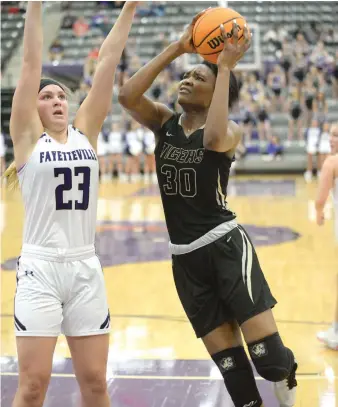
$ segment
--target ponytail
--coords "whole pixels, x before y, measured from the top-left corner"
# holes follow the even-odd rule
[[[18,176],[16,166],[14,161],[13,161],[3,174],[3,178],[7,180],[7,189],[12,190],[14,190],[18,188],[19,184]]]

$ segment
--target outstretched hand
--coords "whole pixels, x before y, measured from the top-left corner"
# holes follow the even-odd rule
[[[250,36],[246,23],[243,30],[245,32],[243,33],[244,41],[239,44],[238,39],[238,27],[235,19],[232,26],[232,36],[230,40],[227,36],[223,24],[220,26],[222,37],[224,41],[224,47],[218,57],[217,64],[219,68],[226,67],[232,70],[250,47],[251,43],[251,34]]]
[[[194,46],[192,37],[194,26],[198,20],[206,11],[210,9],[210,6],[209,8],[202,11],[195,16],[192,21],[189,25],[185,30],[178,42],[179,43],[181,48],[184,53],[195,53],[197,52]]]

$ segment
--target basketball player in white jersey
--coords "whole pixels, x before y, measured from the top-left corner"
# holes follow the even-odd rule
[[[318,225],[324,225],[324,207],[330,192],[332,189],[333,195],[335,218],[335,233],[336,243],[338,246],[338,123],[334,123],[331,127],[330,132],[330,143],[332,155],[326,159],[322,168],[319,184],[316,202],[317,222]],[[326,331],[318,332],[317,337],[318,339],[331,349],[338,350],[338,273],[337,276],[337,294],[336,307],[333,325]]]
[[[98,135],[111,105],[115,71],[118,64],[130,30],[137,2],[126,3],[119,17],[101,47],[92,88],[77,112],[73,125],[68,125],[68,104],[64,86],[52,80],[41,80],[43,35],[42,30],[42,6],[39,0],[28,3],[24,33],[22,69],[13,99],[10,126],[10,132],[14,147],[15,161],[6,172],[9,186],[13,186],[18,176],[25,209],[25,219],[22,251],[17,266],[17,284],[14,315],[19,366],[19,384],[12,407],[42,407],[51,374],[53,355],[58,336],[61,332],[66,335],[72,357],[74,369],[81,391],[83,407],[110,407],[106,383],[106,368],[108,355],[110,319],[102,270],[94,248],[98,190],[98,161],[95,153]]]

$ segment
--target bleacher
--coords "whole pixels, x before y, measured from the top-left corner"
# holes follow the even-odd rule
[[[326,24],[335,24],[338,17],[338,3],[328,1],[314,2],[310,1],[304,2],[290,2],[284,1],[278,2],[264,1],[264,5],[261,1],[229,1],[228,5],[246,17],[247,22],[259,24],[260,30],[261,50],[264,62],[275,59],[274,49],[270,44],[263,41],[264,34],[270,29],[281,23],[285,29],[292,31],[305,24],[316,21]],[[162,33],[169,35],[175,30],[181,30],[183,26],[189,22],[193,16],[205,8],[217,6],[219,2],[213,1],[190,2],[185,1],[176,3],[172,2],[167,2],[164,16],[136,18],[131,31],[131,36],[135,36],[138,46],[139,55],[143,63],[147,62],[153,54],[153,48],[152,44],[157,34]],[[101,30],[93,28],[86,39],[73,37],[72,30],[60,29],[60,38],[65,48],[65,58],[64,63],[73,63],[86,56],[95,42],[94,38],[101,34]],[[68,11],[85,17],[89,20],[98,12],[97,2],[89,1],[87,2],[72,2]],[[105,9],[104,13],[111,21],[118,16],[120,10]],[[330,44],[327,51],[332,52],[337,48],[338,44]]]
[[[2,72],[5,69],[6,65],[16,48],[20,43],[23,34],[24,22],[24,13],[19,11],[14,13],[9,10],[10,6],[11,7],[15,8],[17,2],[2,2],[1,17],[1,68]]]
[[[5,139],[4,141],[6,146],[6,158],[5,156],[6,162],[11,161],[13,156],[12,147],[12,142],[9,135],[9,126],[11,110],[13,96],[14,92],[14,88],[1,88],[1,129],[4,135]]]

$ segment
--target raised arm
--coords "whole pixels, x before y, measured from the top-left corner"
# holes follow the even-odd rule
[[[104,41],[100,49],[98,61],[91,89],[79,109],[74,120],[74,125],[86,135],[94,146],[96,146],[97,138],[106,117],[110,109],[112,101],[115,72],[126,44],[131,27],[136,8],[138,2],[128,0],[125,4],[119,16],[110,32]]]
[[[17,85],[13,98],[10,123],[10,134],[13,142],[16,165],[20,166],[25,163],[27,158],[31,151],[32,146],[40,136],[43,131],[37,108],[37,97],[40,83],[42,67],[42,47],[43,43],[42,22],[42,6],[40,1],[28,1],[23,40],[23,58],[20,76]]]
[[[163,124],[167,120],[174,114],[169,108],[162,104],[154,102],[143,94],[149,89],[160,72],[174,60],[185,53],[192,53],[195,51],[192,45],[192,32],[195,23],[204,12],[202,10],[193,20],[179,41],[175,42],[169,46],[160,54],[143,67],[131,78],[126,82],[120,90],[119,97],[119,101],[134,118],[140,123],[153,131],[158,130]]]
[[[218,58],[218,73],[214,91],[205,126],[203,144],[206,149],[219,152],[226,152],[234,149],[240,140],[241,134],[237,125],[233,124],[229,125],[228,119],[229,91],[231,69],[236,65],[250,45],[250,41],[248,31],[246,26],[244,32],[245,40],[242,45],[238,45],[238,31],[235,22],[233,25],[233,44],[230,43],[226,36],[223,25],[221,26],[222,34],[224,41],[224,48]]]
[[[324,218],[323,211],[331,189],[333,188],[334,178],[334,162],[335,158],[331,156],[326,159],[323,165],[320,176],[318,189],[317,196],[315,203],[317,224],[321,226],[324,222]]]

